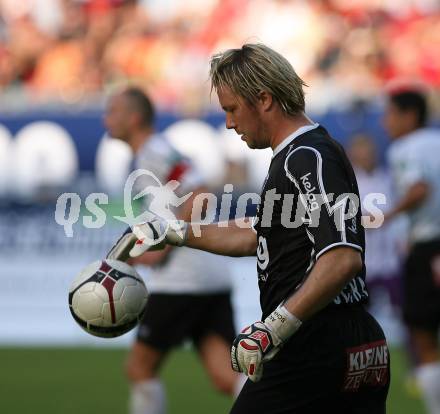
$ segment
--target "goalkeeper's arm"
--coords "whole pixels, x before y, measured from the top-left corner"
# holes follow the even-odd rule
[[[241,219],[239,224],[234,220],[222,223],[215,223],[207,225],[202,225],[198,224],[195,230],[192,225],[188,222],[187,235],[185,243],[186,246],[210,252],[221,255],[238,257],[255,255],[257,247],[257,239],[256,234],[252,228],[249,220]]]
[[[237,257],[255,255],[257,248],[257,237],[249,219],[240,219],[206,225],[199,223],[192,224],[184,220],[191,216],[192,198],[182,208],[179,215],[180,220],[169,222],[158,216],[146,222],[141,223],[126,231],[113,247],[107,257],[120,260],[126,260],[130,258],[137,258],[148,251],[156,256],[148,258],[148,264],[152,264],[150,259],[156,262],[161,260],[169,251],[170,246],[185,246],[221,255]],[[141,259],[135,259],[139,263],[144,261]]]
[[[176,246],[185,246],[226,256],[238,257],[255,255],[257,247],[257,239],[255,231],[252,229],[251,220],[247,217],[226,222],[216,223],[205,225],[197,223],[194,226],[190,223],[186,222],[182,230],[185,232],[183,241],[175,243],[171,240],[167,240],[168,244],[163,250],[150,251],[137,257],[134,263],[149,265],[159,261],[170,251],[170,244]],[[183,220],[190,218],[194,196],[201,192],[201,189],[193,195],[184,205],[177,217]]]
[[[256,233],[252,228],[252,221],[248,218],[243,218],[220,223],[204,224],[197,223],[195,224],[190,223],[196,195],[208,191],[205,189],[199,189],[184,205],[184,207],[179,218],[186,222],[186,232],[184,245],[189,247],[214,253],[220,255],[238,257],[255,255],[257,247],[257,240]]]
[[[130,257],[137,257],[148,251],[161,250],[167,245],[178,246],[187,246],[193,248],[210,252],[221,255],[237,257],[255,255],[257,247],[257,241],[256,234],[248,223],[238,225],[235,221],[225,222],[201,226],[198,222],[193,224],[182,221],[167,221],[157,216],[149,221],[134,226],[133,233],[138,240],[133,246],[129,253]]]

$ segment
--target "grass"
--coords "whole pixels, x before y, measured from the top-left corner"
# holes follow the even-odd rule
[[[120,414],[127,413],[127,400],[128,388],[124,378],[122,368],[126,350],[115,349],[77,348],[0,348],[0,412],[6,414],[98,414],[103,413]],[[222,396],[213,391],[206,376],[194,352],[181,350],[172,354],[164,367],[163,376],[167,389],[169,414],[220,414],[227,413],[231,403],[230,399]],[[392,353],[393,374],[388,407],[388,414],[425,414],[420,400],[405,392],[404,383],[406,370],[403,353],[395,348]]]

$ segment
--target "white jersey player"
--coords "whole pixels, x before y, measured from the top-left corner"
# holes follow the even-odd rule
[[[424,182],[430,186],[430,196],[416,208],[407,211],[410,227],[410,239],[411,243],[425,242],[440,239],[440,216],[439,212],[440,200],[440,130],[433,128],[420,128],[393,142],[388,152],[388,161],[391,168],[397,196],[401,199],[413,185],[419,182]]]
[[[158,180],[164,186],[160,186],[148,177],[151,184],[149,193],[145,193],[144,200],[145,208],[151,212],[162,217],[173,214],[170,207],[178,207],[189,194],[203,187],[203,179],[190,160],[184,157],[173,148],[165,136],[156,134],[146,141],[138,153],[134,162],[135,169],[142,169],[153,173]],[[173,249],[168,253],[164,263],[152,267],[148,275],[148,288],[151,293],[213,293],[231,290],[231,281],[229,273],[225,267],[225,260],[221,257],[202,251],[196,251],[189,248]],[[138,180],[139,190],[148,189],[145,180]],[[166,189],[166,183],[178,182],[174,189]]]
[[[238,376],[230,367],[229,350],[235,335],[230,297],[231,281],[223,259],[212,254],[187,248],[175,249],[169,247],[161,251],[149,252],[131,264],[150,266],[146,285],[151,293],[144,318],[128,359],[127,374],[131,384],[131,414],[161,414],[166,412],[163,386],[159,379],[158,371],[168,351],[190,338],[196,346],[206,370],[216,388],[225,393],[233,395]],[[196,195],[203,191],[203,180],[191,162],[174,149],[165,137],[154,133],[152,126],[154,121],[154,110],[149,98],[139,88],[128,88],[110,98],[104,120],[110,136],[126,141],[135,153],[134,168],[140,172],[135,188],[144,201],[144,209],[151,213],[165,216],[169,219],[190,219],[193,201]]]
[[[393,141],[388,156],[398,198],[394,208],[385,215],[386,221],[401,213],[406,213],[409,219],[409,237],[411,245],[406,263],[403,282],[403,315],[409,330],[417,361],[416,377],[422,389],[429,412],[433,414],[440,414],[440,354],[438,338],[438,332],[440,325],[440,165],[439,157],[440,151],[440,131],[425,127],[428,113],[426,96],[422,92],[412,89],[400,89],[390,93],[384,120],[387,131]]]

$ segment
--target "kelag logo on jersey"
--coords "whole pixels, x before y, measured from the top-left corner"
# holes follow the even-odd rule
[[[308,177],[312,174],[310,172],[300,177],[301,184],[306,190],[305,194],[307,201],[308,206],[310,211],[314,211],[318,209],[319,209],[320,205],[317,200],[317,195],[313,192],[316,192],[316,186],[312,186],[310,182]]]

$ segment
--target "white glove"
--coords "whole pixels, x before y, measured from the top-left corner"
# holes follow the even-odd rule
[[[162,250],[167,244],[175,246],[182,246],[186,243],[188,224],[182,220],[166,220],[156,215],[155,218],[139,224],[133,227],[133,232],[138,240],[128,254],[132,257],[136,257],[141,255],[147,251]]]
[[[133,226],[133,229],[128,228],[122,236],[108,253],[107,258],[118,260],[125,260],[131,257],[136,257],[141,255],[147,251],[162,250],[168,244],[175,246],[181,246],[185,243],[187,235],[187,223],[181,220],[168,221],[158,216],[157,215],[145,222]]]
[[[263,363],[272,359],[280,349],[285,341],[298,330],[302,322],[289,312],[284,306],[280,306],[266,318],[264,322],[258,321],[243,330],[234,340],[231,350],[231,359],[232,367],[235,371],[245,373],[254,383],[261,379],[263,372]]]

